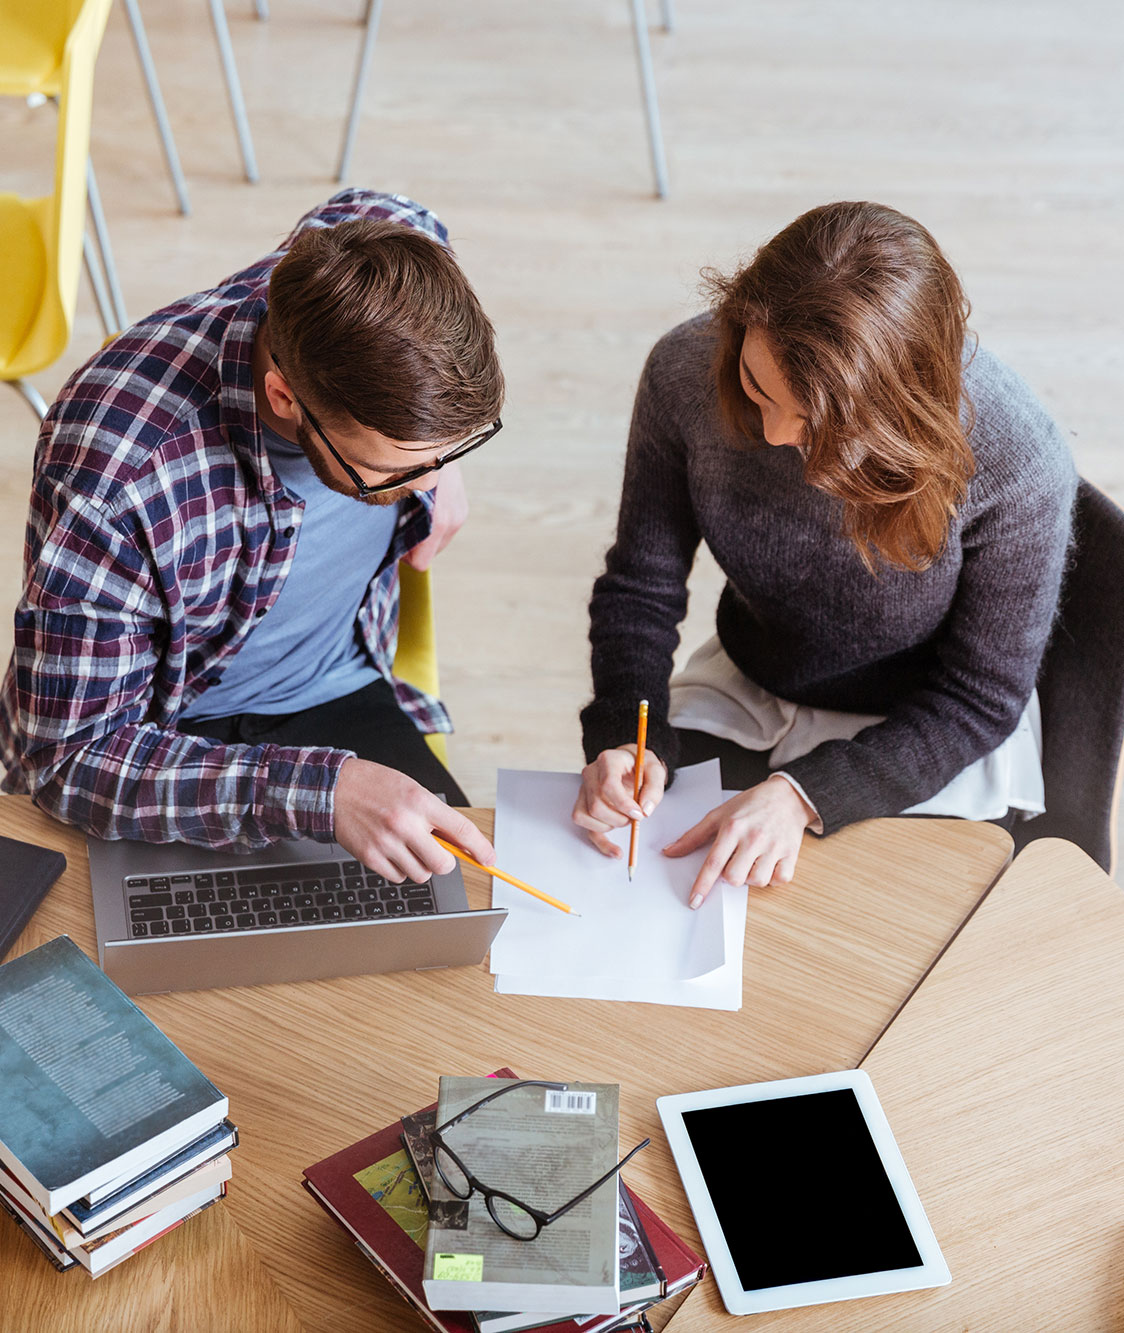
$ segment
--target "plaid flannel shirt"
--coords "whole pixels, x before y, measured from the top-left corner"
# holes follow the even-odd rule
[[[0,758],[8,770],[4,790],[30,793],[42,809],[97,836],[253,848],[293,835],[331,840],[335,781],[349,750],[224,744],[176,732],[176,722],[186,705],[217,680],[255,625],[275,601],[293,562],[304,503],[289,496],[270,470],[255,409],[251,354],[273,268],[300,229],[374,216],[414,226],[445,243],[448,233],[430,212],[399,196],[348,189],[305,216],[280,249],[211,289],[165,307],[123,333],[71,377],[44,422],[38,441],[25,550],[25,588],[16,613],[14,653],[0,696]],[[404,503],[389,552],[373,578],[357,618],[360,637],[378,670],[392,681],[400,704],[424,731],[451,730],[443,705],[391,676],[398,626],[398,557],[425,538],[431,525],[431,496],[419,493]]]

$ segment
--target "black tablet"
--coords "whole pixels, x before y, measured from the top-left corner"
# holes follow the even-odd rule
[[[657,1100],[659,1112],[726,1308],[736,1315],[944,1285],[951,1276],[868,1076],[860,1070],[666,1096]]]

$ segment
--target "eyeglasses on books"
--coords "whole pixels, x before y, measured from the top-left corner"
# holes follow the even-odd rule
[[[650,1145],[650,1138],[644,1139],[613,1167],[585,1189],[552,1212],[544,1212],[506,1192],[485,1185],[469,1171],[458,1154],[447,1145],[443,1135],[478,1110],[514,1089],[525,1087],[538,1087],[566,1092],[569,1084],[536,1080],[521,1080],[505,1086],[481,1099],[430,1132],[436,1168],[448,1189],[458,1198],[466,1201],[475,1191],[482,1195],[491,1218],[505,1234],[519,1241],[534,1241],[543,1229],[567,1213],[611,1179],[640,1151]]]

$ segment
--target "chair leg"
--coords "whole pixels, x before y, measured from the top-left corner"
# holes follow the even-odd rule
[[[270,15],[268,0],[255,0],[255,15],[259,21],[269,21]]]
[[[353,89],[350,107],[336,176],[337,182],[345,182],[349,173],[352,154],[361,112],[363,98],[378,30],[383,0],[369,0],[366,7],[365,28]]]
[[[83,257],[86,270],[96,302],[105,337],[108,338],[120,331],[115,318],[106,287],[101,264],[87,231],[83,237]]]
[[[663,30],[667,33],[671,33],[674,29],[674,13],[673,0],[661,0],[661,17]]]
[[[36,414],[41,422],[48,411],[48,405],[37,389],[29,382],[18,378],[8,382],[24,399]]]
[[[223,0],[209,0],[210,13],[222,64],[232,111],[244,166],[245,178],[251,183],[256,183],[259,177],[249,124],[225,14]]]
[[[190,216],[190,207],[185,180],[175,144],[137,0],[123,0],[130,27],[145,81],[149,99],[157,125],[167,166],[171,177],[180,213],[184,216]]]
[[[113,332],[119,331],[129,324],[113,258],[109,237],[92,162],[88,158],[87,167],[87,196],[90,214],[109,291],[116,328]]]
[[[665,199],[668,194],[668,179],[653,70],[644,0],[631,0],[632,13],[636,52],[647,116],[647,126],[652,166],[657,196]]]

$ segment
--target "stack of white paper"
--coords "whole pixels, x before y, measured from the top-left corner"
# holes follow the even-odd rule
[[[698,910],[688,909],[689,892],[708,848],[675,860],[662,855],[662,849],[723,801],[717,760],[680,770],[673,786],[652,815],[640,824],[637,871],[630,883],[625,860],[604,857],[570,819],[581,781],[575,774],[500,770],[498,781],[495,842],[498,864],[510,873],[570,905],[580,916],[569,915],[493,879],[493,905],[507,908],[510,915],[490,950],[497,992],[646,1002],[734,1010],[741,1007],[742,967],[747,891],[718,883]],[[628,826],[613,836],[627,853]]]

